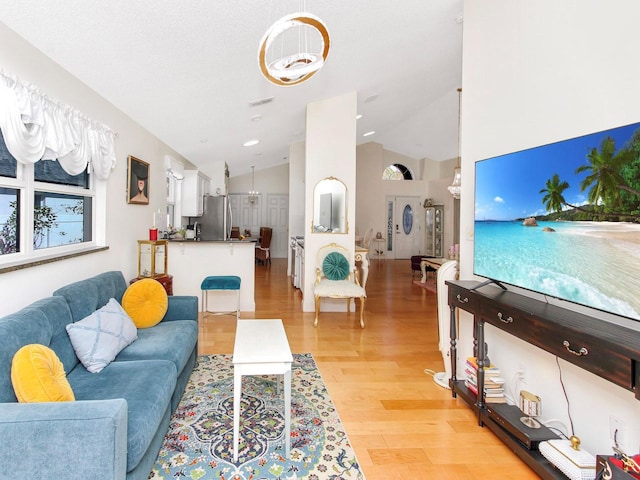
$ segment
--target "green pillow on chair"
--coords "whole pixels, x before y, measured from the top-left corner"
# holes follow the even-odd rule
[[[349,274],[350,266],[346,258],[341,254],[337,252],[331,252],[324,259],[322,267],[324,273],[327,278],[331,280],[345,280]]]

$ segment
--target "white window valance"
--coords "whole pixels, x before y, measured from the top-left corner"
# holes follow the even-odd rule
[[[101,180],[106,180],[117,163],[114,144],[115,134],[108,126],[92,120],[73,108],[56,101],[41,93],[37,87],[19,80],[14,76],[0,72],[0,127],[8,150],[18,161],[26,164],[44,160],[58,160],[63,169],[70,175],[77,175],[89,167],[93,175]]]

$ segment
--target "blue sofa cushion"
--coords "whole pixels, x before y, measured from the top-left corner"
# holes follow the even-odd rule
[[[74,368],[78,361],[65,330],[66,324],[71,322],[71,315],[66,302],[61,298],[50,297],[38,301],[14,313],[8,315],[0,319],[0,402],[17,402],[11,381],[11,365],[14,354],[22,347],[29,344],[38,343],[51,348],[63,363],[64,368],[67,373]]]
[[[123,398],[127,401],[128,416],[127,427],[127,471],[134,469],[138,464],[147,450],[163,419],[169,412],[171,398],[176,385],[177,373],[174,363],[166,360],[141,360],[133,362],[113,362],[97,374],[90,373],[80,364],[67,377],[77,400],[99,400]]]
[[[147,359],[155,359],[170,360],[175,364],[178,374],[182,371],[195,347],[198,336],[198,322],[191,320],[178,320],[167,322],[162,322],[151,328],[138,330],[138,339],[118,354],[115,361],[125,361]]]
[[[105,305],[110,298],[114,298],[120,303],[126,287],[126,282],[122,273],[118,271],[105,272],[90,278],[69,284],[54,291],[53,296],[63,296],[68,302],[74,322],[81,320]]]

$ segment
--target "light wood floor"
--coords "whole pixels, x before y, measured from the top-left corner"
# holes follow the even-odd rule
[[[442,357],[438,349],[438,341],[435,294],[413,284],[409,260],[372,261],[365,305],[365,330],[359,327],[359,313],[320,313],[318,329],[313,327],[314,314],[301,312],[301,292],[294,288],[286,274],[286,259],[273,259],[271,266],[256,266],[256,312],[242,312],[241,318],[282,318],[293,353],[312,352],[342,420],[367,480],[434,479],[535,479],[539,478],[487,429],[478,427],[477,420],[462,400],[453,399],[449,391],[438,386],[423,370],[443,371]],[[199,354],[232,353],[235,334],[235,316],[210,316],[200,324]]]

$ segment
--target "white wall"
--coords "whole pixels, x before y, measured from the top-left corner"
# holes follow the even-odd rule
[[[357,146],[356,151],[357,173],[356,226],[362,236],[368,228],[372,226],[374,233],[381,232],[386,239],[386,198],[397,196],[419,196],[422,204],[425,198],[432,198],[435,204],[444,204],[445,226],[444,251],[446,252],[453,239],[453,199],[446,187],[452,182],[455,160],[440,162],[428,160],[415,160],[387,150],[380,143],[371,142]],[[417,179],[410,181],[392,181],[382,180],[382,174],[385,168],[392,163],[400,163],[410,168]],[[418,212],[423,215],[424,211]]]
[[[640,3],[635,0],[568,0],[561,2],[554,0],[496,0],[480,2],[466,0],[464,6],[462,132],[461,262],[461,278],[471,278],[473,261],[474,177],[474,161],[636,122],[640,119],[640,63],[636,61],[638,44],[637,21],[640,16]],[[609,433],[609,416],[614,415],[622,420],[626,428],[623,445],[630,454],[640,451],[640,404],[631,393],[560,360],[576,434],[581,437],[583,447],[592,453],[611,453]],[[568,425],[567,407],[560,385],[554,357],[509,335],[487,328],[490,359],[501,368],[507,380],[520,365],[526,368],[526,389],[542,396],[542,419],[558,418]],[[470,318],[463,314],[463,327],[468,335],[464,345],[469,346]]]
[[[255,174],[255,189],[263,195],[267,193],[286,194],[289,192],[289,163],[276,166],[264,169],[260,169],[256,165]],[[229,193],[236,194],[246,193],[251,189],[252,177],[252,173],[241,175],[229,177]]]
[[[115,144],[117,163],[107,184],[107,208],[106,245],[110,246],[107,251],[7,273],[1,274],[2,296],[0,303],[0,315],[8,314],[40,298],[48,296],[57,288],[73,281],[79,280],[106,270],[122,270],[127,279],[137,276],[137,239],[148,239],[148,229],[153,224],[152,214],[160,208],[164,211],[166,202],[164,155],[170,154],[189,165],[182,157],[162,143],[120,111],[25,42],[13,32],[0,23],[0,54],[2,71],[17,75],[19,80],[33,83],[44,93],[57,100],[75,108],[90,118],[108,124],[118,135]],[[127,155],[134,155],[150,164],[150,204],[146,206],[126,204]],[[169,274],[171,261],[169,257]]]

